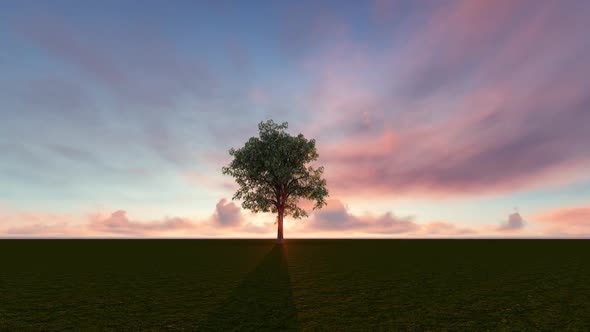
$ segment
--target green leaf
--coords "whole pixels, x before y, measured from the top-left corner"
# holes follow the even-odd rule
[[[243,147],[237,149],[231,148],[228,153],[234,158],[228,165],[222,168],[222,173],[233,177],[239,187],[232,199],[242,200],[242,208],[256,212],[271,212],[276,213],[282,210],[285,216],[290,216],[295,219],[307,217],[308,213],[298,206],[299,199],[306,199],[315,202],[314,209],[319,209],[326,205],[326,199],[329,195],[326,185],[326,180],[322,178],[324,168],[308,165],[319,158],[314,139],[307,140],[301,133],[294,137],[286,131],[288,122],[277,124],[272,119],[258,124],[259,136],[249,138]]]

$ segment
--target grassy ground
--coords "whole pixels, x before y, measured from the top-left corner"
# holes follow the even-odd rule
[[[2,240],[0,245],[0,331],[80,329],[89,330],[307,330],[359,331],[374,330],[549,330],[590,331],[590,241],[526,240],[290,240],[281,248],[266,240]]]

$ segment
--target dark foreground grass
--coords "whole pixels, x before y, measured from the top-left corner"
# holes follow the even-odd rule
[[[346,331],[387,330],[516,330],[561,330],[590,331],[590,241],[578,240],[290,240],[281,248],[266,240],[2,240],[0,247],[0,330],[193,330],[216,331],[247,330],[323,330]]]

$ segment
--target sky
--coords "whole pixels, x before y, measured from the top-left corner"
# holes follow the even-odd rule
[[[271,238],[277,235],[273,214],[253,214],[231,199],[237,187],[231,178],[221,174],[221,168],[230,162],[229,148],[240,148],[249,137],[257,135],[257,124],[268,119],[289,123],[289,132],[315,139],[330,194],[327,207],[302,220],[285,219],[286,238],[460,238],[515,237],[590,238],[590,218],[590,2],[582,0],[344,1],[4,1],[0,3],[0,237],[110,237]]]

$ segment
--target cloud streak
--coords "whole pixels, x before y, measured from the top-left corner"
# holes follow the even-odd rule
[[[122,210],[117,210],[107,217],[96,216],[92,217],[88,226],[91,230],[99,232],[111,234],[138,235],[146,235],[156,233],[164,233],[174,231],[181,231],[193,229],[195,226],[191,221],[181,218],[168,218],[159,221],[143,222],[132,221],[127,216],[126,211]]]
[[[318,78],[312,104],[319,110],[318,133],[340,133],[339,138],[324,140],[320,146],[330,182],[341,194],[356,192],[397,195],[464,195],[504,193],[571,182],[585,176],[583,170],[590,165],[590,155],[582,142],[589,141],[590,97],[587,82],[590,66],[582,60],[588,49],[578,43],[589,6],[544,2],[534,8],[510,1],[486,2],[458,1],[427,13],[429,24],[422,30],[414,31],[410,41],[400,50],[397,46],[376,52],[351,38],[342,46],[335,46],[348,56],[336,60],[331,52],[321,53],[310,66]],[[556,48],[546,41],[548,35],[564,40],[567,46]],[[390,73],[387,77],[377,72]],[[565,23],[560,17],[569,17]]]
[[[414,222],[412,217],[398,217],[390,212],[380,215],[375,216],[371,215],[357,216],[350,213],[345,205],[339,200],[331,199],[325,208],[319,211],[313,213],[311,220],[306,221],[306,230],[311,231],[348,232],[353,231],[365,233],[392,234],[401,234],[414,232],[419,229],[419,225]]]
[[[584,237],[590,237],[590,206],[578,206],[574,207],[567,207],[555,209],[547,211],[543,211],[536,215],[534,218],[544,224],[546,234],[556,234],[565,236]]]

